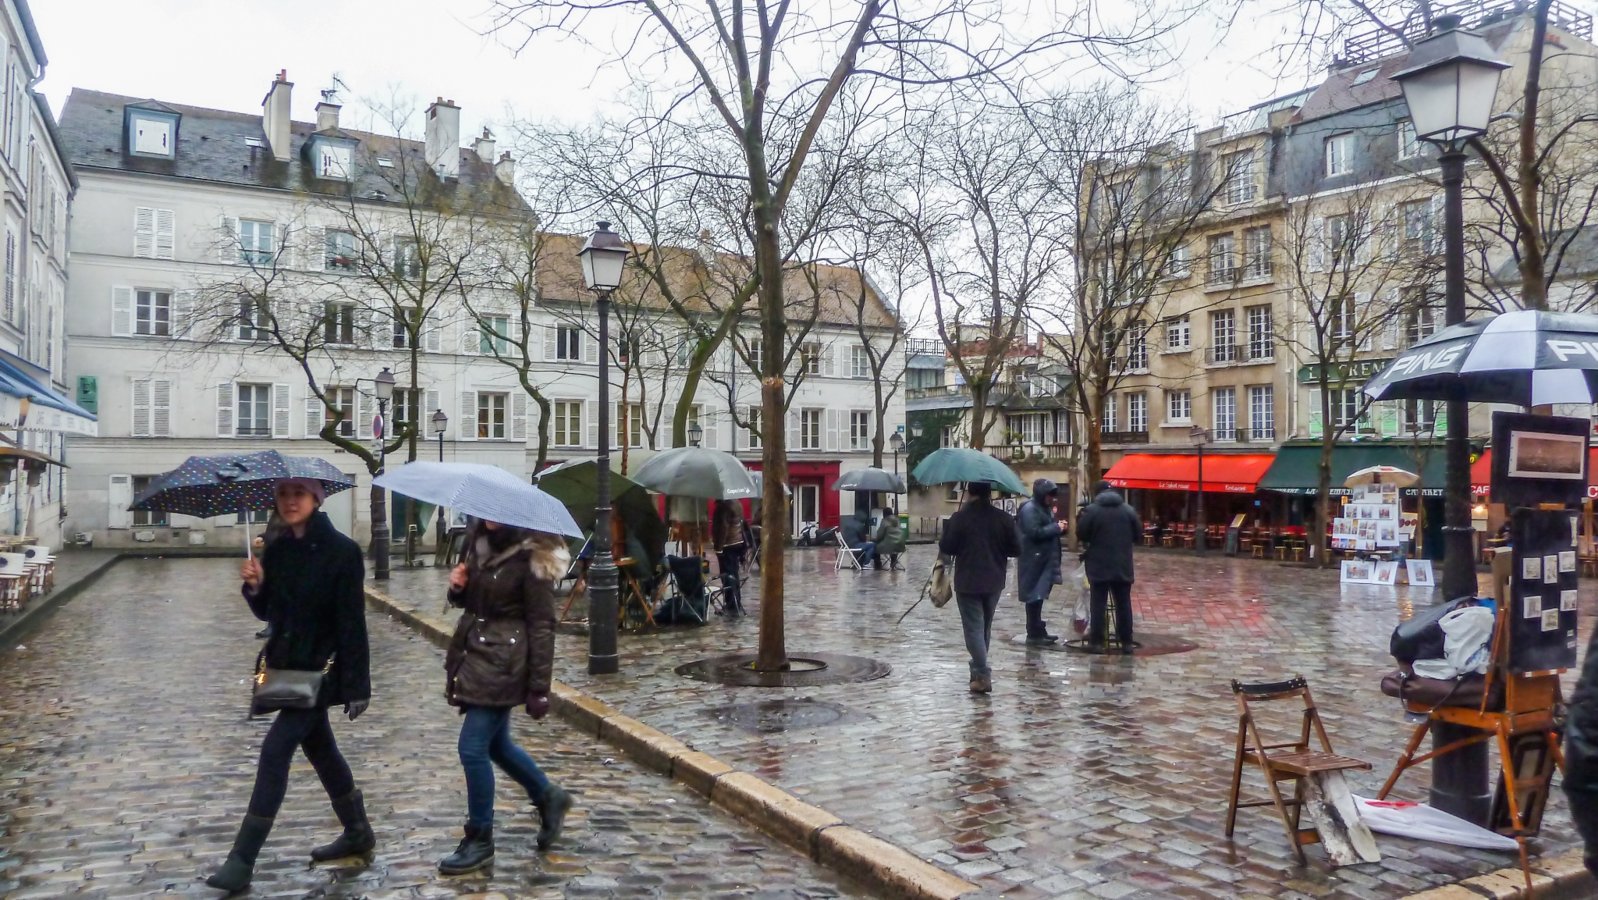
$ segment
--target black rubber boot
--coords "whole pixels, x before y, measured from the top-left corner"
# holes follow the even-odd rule
[[[205,881],[209,886],[227,891],[231,894],[243,891],[250,885],[257,856],[273,825],[273,819],[251,815],[246,815],[230,852],[222,867]]]
[[[358,789],[346,796],[332,801],[333,808],[344,829],[343,833],[331,843],[311,850],[311,858],[315,861],[324,861],[354,856],[363,856],[370,853],[375,847],[375,836],[368,821],[364,808],[363,795]]]
[[[569,793],[552,784],[547,791],[542,803],[537,804],[540,815],[540,827],[536,839],[538,850],[547,850],[560,835],[562,831],[565,817],[572,805],[572,799]]]
[[[465,836],[454,853],[442,860],[438,865],[439,871],[445,875],[459,875],[477,871],[492,862],[495,853],[492,836],[492,826],[476,827],[469,824],[465,826]]]
[[[1030,646],[1043,646],[1057,642],[1057,637],[1048,634],[1046,630],[1046,624],[1041,617],[1042,602],[1035,603],[1025,603],[1024,608],[1027,621],[1027,630],[1026,643]]]

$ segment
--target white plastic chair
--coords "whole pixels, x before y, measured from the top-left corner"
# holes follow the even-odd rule
[[[8,610],[20,610],[30,597],[33,574],[28,567],[25,555],[19,552],[12,553],[0,553],[0,608]]]
[[[838,545],[838,551],[835,563],[835,571],[840,571],[846,568],[851,568],[858,571],[864,571],[861,559],[864,549],[851,549],[846,542],[840,529],[834,534]]]

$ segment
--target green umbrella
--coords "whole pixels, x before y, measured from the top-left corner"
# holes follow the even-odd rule
[[[636,482],[650,490],[670,496],[709,499],[755,499],[757,494],[749,472],[742,462],[730,453],[701,447],[683,447],[656,452],[635,473]]]
[[[622,523],[628,535],[639,542],[647,555],[646,565],[652,570],[663,557],[668,535],[666,526],[660,516],[654,500],[644,488],[625,476],[612,471],[610,477],[613,513]],[[548,468],[538,474],[537,487],[562,502],[582,529],[591,533],[596,523],[597,480],[598,466],[595,459],[577,459]],[[618,547],[613,549],[617,558],[628,555],[627,548]]]
[[[993,483],[999,491],[1022,495],[1030,493],[1018,476],[1006,464],[982,451],[964,448],[941,448],[930,454],[919,463],[912,473],[917,482],[928,485],[981,481]]]

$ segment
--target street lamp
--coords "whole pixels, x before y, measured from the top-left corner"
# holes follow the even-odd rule
[[[1209,437],[1208,430],[1195,426],[1190,430],[1190,437],[1197,449],[1197,468],[1195,542],[1195,549],[1198,554],[1205,554],[1207,550],[1206,518],[1205,516],[1203,471],[1204,449]]]
[[[372,491],[372,513],[374,518],[372,536],[372,552],[374,559],[374,578],[378,580],[388,580],[390,572],[390,533],[385,489],[373,484]],[[374,388],[379,410],[378,418],[374,425],[373,432],[378,442],[379,458],[379,475],[383,472],[386,462],[386,439],[387,407],[393,395],[396,379],[388,368],[384,367],[374,379]]]
[[[700,447],[703,436],[704,430],[698,422],[694,421],[687,427],[687,436],[691,447]]]
[[[1444,193],[1445,325],[1459,324],[1466,319],[1463,223],[1463,185],[1466,142],[1487,131],[1502,69],[1508,68],[1480,35],[1461,29],[1458,15],[1437,16],[1432,34],[1413,48],[1405,68],[1391,76],[1401,86],[1417,138],[1437,145]],[[1475,595],[1478,590],[1470,513],[1468,407],[1463,395],[1447,399],[1445,510],[1445,554],[1441,584],[1446,599]],[[1434,758],[1430,805],[1475,823],[1486,825],[1492,800],[1487,787],[1488,757],[1486,743],[1476,743]],[[1433,750],[1456,743],[1469,736],[1469,730],[1446,722],[1432,725]]]
[[[444,506],[439,505],[437,509],[437,517],[435,527],[435,540],[436,548],[434,565],[441,568],[444,564],[446,555],[446,542]],[[447,428],[448,420],[447,415],[441,409],[437,409],[430,418],[432,429],[437,438],[439,462],[444,463],[444,436]]]
[[[898,461],[899,453],[904,449],[905,441],[901,432],[896,431],[889,437],[889,443],[894,455],[894,473],[896,477],[899,473],[899,465]]]
[[[596,517],[593,560],[590,568],[589,589],[589,674],[614,674],[620,669],[617,648],[618,604],[618,576],[612,555],[609,448],[609,352],[608,315],[612,292],[619,286],[628,249],[622,239],[610,229],[610,223],[601,221],[578,253],[586,288],[597,293],[600,351],[598,355],[599,450],[596,477]]]
[[[1444,236],[1445,292],[1445,325],[1459,324],[1466,319],[1462,198],[1466,142],[1486,132],[1501,73],[1507,66],[1480,35],[1460,29],[1460,17],[1447,15],[1436,18],[1433,34],[1413,47],[1406,67],[1391,77],[1401,85],[1417,138],[1437,145],[1445,197]],[[1445,555],[1442,582],[1445,599],[1476,595],[1477,588],[1470,516],[1468,424],[1468,404],[1463,396],[1447,400],[1445,535]]]

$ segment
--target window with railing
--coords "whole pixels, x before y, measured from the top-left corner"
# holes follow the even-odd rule
[[[1234,235],[1228,233],[1209,237],[1207,254],[1208,268],[1207,282],[1211,285],[1229,283],[1236,279],[1237,271],[1237,259]]]
[[[1251,441],[1273,440],[1275,435],[1274,422],[1274,387],[1270,385],[1249,386],[1249,434]]]
[[[1235,324],[1235,314],[1233,310],[1217,310],[1210,313],[1211,341],[1210,361],[1215,362],[1235,362],[1238,357],[1237,336]]]
[[[1269,225],[1245,229],[1244,240],[1243,279],[1269,278],[1272,273],[1271,253],[1272,249],[1272,237]]]
[[[271,385],[241,383],[236,386],[235,414],[236,418],[235,434],[240,437],[271,437]]]
[[[238,222],[239,262],[252,265],[269,266],[275,262],[277,248],[275,223],[266,221],[243,219]]]
[[[1249,360],[1268,360],[1274,358],[1274,332],[1271,307],[1267,305],[1258,305],[1246,308],[1248,335],[1247,351]]]
[[[1236,427],[1236,389],[1229,387],[1212,389],[1212,432],[1214,440],[1218,442],[1235,441],[1237,436]]]

